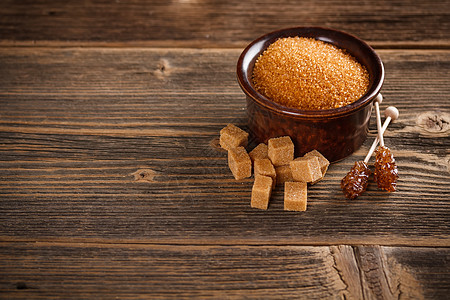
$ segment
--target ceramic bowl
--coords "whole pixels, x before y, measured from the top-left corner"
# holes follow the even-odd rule
[[[238,59],[237,68],[237,76],[239,84],[246,96],[247,103],[248,125],[252,139],[258,142],[266,142],[270,138],[289,135],[295,144],[296,156],[300,156],[312,150],[316,149],[332,162],[342,159],[351,154],[363,144],[367,136],[372,107],[372,103],[380,91],[384,80],[384,69],[381,59],[369,45],[355,36],[333,29],[318,27],[297,27],[275,31],[262,36],[250,43],[244,50]],[[255,88],[252,81],[253,68],[256,60],[268,46],[280,38],[296,36],[314,38],[334,45],[345,50],[366,67],[369,74],[369,86],[367,92],[358,100],[348,105],[339,108],[323,110],[303,110],[281,106],[258,92]]]

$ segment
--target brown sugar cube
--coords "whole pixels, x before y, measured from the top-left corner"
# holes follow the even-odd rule
[[[289,164],[293,160],[294,156],[294,144],[289,136],[284,136],[277,138],[272,138],[268,140],[268,155],[274,166],[280,166]]]
[[[307,203],[307,182],[286,182],[284,192],[284,210],[295,211],[306,211]]]
[[[304,155],[304,157],[316,156],[318,159],[322,174],[322,177],[325,176],[327,170],[330,163],[320,152],[316,150],[312,150]]]
[[[281,166],[275,167],[276,175],[276,183],[277,185],[281,185],[288,181],[294,181],[291,170],[290,165],[283,165],[285,166]]]
[[[273,181],[271,177],[260,175],[256,175],[254,183],[252,188],[251,199],[251,207],[261,209],[267,209],[272,190]]]
[[[244,147],[241,146],[236,148],[230,149],[228,152],[228,164],[231,171],[236,180],[247,178],[251,176],[252,166],[251,160],[247,152]]]
[[[292,173],[293,179],[296,181],[311,183],[315,182],[321,178],[322,178],[322,174],[318,159],[318,158],[314,156],[304,157],[297,158],[290,162],[290,166]]]
[[[272,178],[273,182],[273,188],[275,187],[276,181],[276,172],[274,167],[270,160],[267,158],[263,159],[256,159],[254,162],[254,170],[255,176],[259,175],[268,176]]]
[[[241,146],[247,146],[249,134],[243,130],[236,126],[232,124],[228,124],[227,126],[223,128],[220,132],[220,138],[219,142],[221,147],[227,150]]]
[[[249,155],[251,159],[253,162],[257,159],[263,159],[268,158],[268,147],[266,144],[262,143],[258,144],[253,150],[249,152]]]

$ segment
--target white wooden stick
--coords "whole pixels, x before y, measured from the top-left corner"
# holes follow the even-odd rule
[[[399,113],[398,109],[392,106],[386,108],[385,113],[386,119],[381,129],[381,134],[383,135],[389,124],[391,120],[393,120],[392,121],[397,119],[399,115]],[[377,136],[367,154],[364,160],[365,163],[367,164],[369,160],[376,148],[379,142],[379,137]]]
[[[365,163],[367,164],[369,160],[376,148],[379,142],[379,140],[378,135],[375,139],[364,160]],[[391,120],[390,116],[389,118],[388,116],[385,121],[381,130],[383,134],[386,129],[388,126]]]
[[[378,135],[379,140],[380,144],[380,146],[384,147],[384,142],[382,129],[380,112],[379,103],[378,101],[375,101],[376,118]]]

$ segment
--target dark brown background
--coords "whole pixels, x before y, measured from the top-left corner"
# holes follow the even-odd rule
[[[450,87],[450,1],[181,1],[1,1],[0,9],[0,298],[249,298],[310,298],[373,299],[409,298],[444,299],[450,291]],[[228,123],[246,127],[245,98],[237,84],[235,70],[238,55],[250,41],[269,31],[292,26],[324,26],[346,31],[368,41],[382,58],[386,69],[382,109],[393,104],[400,110],[400,119],[389,127],[384,139],[397,158],[400,176],[398,193],[386,194],[371,185],[365,195],[354,201],[345,200],[338,183],[355,161],[363,159],[377,131],[373,117],[368,140],[355,154],[331,166],[325,179],[309,189],[308,210],[303,213],[283,212],[283,190],[275,191],[268,212],[249,208],[252,180],[235,181],[227,167],[226,153],[217,148],[218,131]]]

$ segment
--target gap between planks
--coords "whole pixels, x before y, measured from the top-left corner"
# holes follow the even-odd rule
[[[331,239],[327,242],[317,242],[317,239],[304,239],[300,242],[290,241],[272,241],[253,239],[238,239],[234,240],[226,239],[207,239],[195,238],[179,239],[175,240],[171,239],[148,239],[144,240],[132,239],[115,239],[93,238],[85,238],[77,237],[73,238],[61,237],[45,237],[33,238],[13,236],[0,236],[0,244],[13,243],[27,243],[47,245],[64,245],[74,247],[84,247],[88,246],[109,248],[112,247],[142,248],[157,247],[167,247],[171,246],[178,247],[219,247],[223,246],[232,247],[234,246],[239,247],[321,247],[344,246],[354,247],[363,246],[383,247],[434,248],[450,248],[450,240],[446,239],[433,239],[421,240],[417,239],[392,237],[392,241],[386,240],[380,244],[380,238],[365,238],[365,242],[362,244],[359,238],[357,242],[350,239],[346,240],[341,238],[335,240]]]
[[[245,41],[223,42],[225,43],[206,41],[202,40],[192,41],[167,40],[165,41],[132,41],[128,42],[78,41],[48,41],[50,40],[28,41],[0,40],[0,47],[11,48],[17,47],[32,48],[178,48],[211,49],[244,49],[252,40]],[[425,42],[404,42],[406,41],[397,42],[393,41],[389,42],[384,42],[365,40],[371,47],[378,49],[412,49],[435,50],[450,49],[450,41],[440,40]]]

